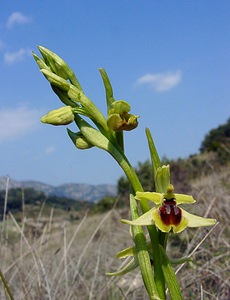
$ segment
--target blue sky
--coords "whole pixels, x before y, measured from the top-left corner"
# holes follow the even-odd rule
[[[187,157],[191,154],[198,153],[201,142],[209,130],[226,122],[230,115],[230,1],[223,1],[119,1],[62,1],[15,1],[7,0],[0,3],[0,172],[0,176],[8,175],[17,180],[36,180],[55,185],[70,182],[96,184],[109,183],[116,184],[117,180],[123,173],[113,160],[107,153],[94,148],[86,151],[76,150],[67,135],[65,127],[57,127],[41,124],[40,117],[50,110],[63,105],[52,92],[48,83],[38,69],[31,55],[32,50],[38,54],[37,45],[42,45],[55,52],[67,61],[77,76],[86,94],[104,113],[106,112],[104,90],[98,68],[105,68],[112,82],[115,98],[128,101],[131,105],[132,113],[140,116],[138,129],[125,134],[125,142],[126,154],[135,167],[138,161],[142,162],[149,158],[149,154],[144,129],[149,126],[161,157],[165,155],[170,158]]]

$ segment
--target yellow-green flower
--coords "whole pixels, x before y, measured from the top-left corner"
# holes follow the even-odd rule
[[[126,101],[120,100],[118,100],[113,102],[109,111],[108,116],[107,124],[110,129],[117,132],[124,131],[122,130],[129,131],[135,129],[138,125],[138,121],[136,120],[140,117],[128,113],[130,110],[130,106]]]
[[[122,220],[122,222],[133,225],[137,225],[146,226],[155,224],[162,232],[168,232],[172,229],[174,233],[178,233],[182,231],[187,227],[193,227],[210,226],[215,224],[217,220],[209,218],[205,218],[191,214],[186,211],[178,206],[181,204],[191,204],[196,202],[193,197],[188,195],[182,194],[174,194],[174,187],[170,184],[167,189],[166,193],[146,192],[137,192],[135,198],[140,201],[145,200],[149,200],[155,203],[156,206],[138,218],[132,221],[126,220]]]

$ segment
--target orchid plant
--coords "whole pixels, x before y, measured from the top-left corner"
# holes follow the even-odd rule
[[[130,113],[131,108],[128,102],[114,99],[112,86],[105,70],[99,69],[105,89],[107,112],[106,117],[85,94],[75,74],[62,58],[44,47],[38,46],[41,56],[32,53],[42,73],[49,82],[53,90],[65,106],[51,111],[40,119],[44,123],[55,125],[67,125],[75,121],[77,128],[76,133],[67,128],[68,134],[76,148],[84,150],[95,147],[105,150],[115,159],[126,175],[131,185],[130,196],[130,210],[131,220],[121,220],[122,222],[131,226],[131,239],[134,245],[119,252],[116,256],[120,258],[130,257],[128,264],[118,271],[107,273],[108,276],[121,276],[139,267],[142,275],[143,282],[150,299],[166,299],[166,288],[168,289],[171,299],[182,299],[181,291],[172,266],[173,261],[168,258],[166,250],[168,237],[171,231],[178,233],[189,227],[211,226],[216,223],[216,219],[204,218],[191,214],[181,208],[180,204],[186,203],[193,204],[195,201],[192,196],[174,193],[174,188],[170,180],[170,165],[162,166],[149,129],[146,129],[146,135],[150,151],[156,191],[144,191],[136,173],[125,154],[123,132],[135,129],[138,125],[138,116]],[[144,226],[146,226],[149,238],[146,238]],[[182,258],[182,263],[190,258]],[[149,202],[153,202],[155,206],[151,207]]]

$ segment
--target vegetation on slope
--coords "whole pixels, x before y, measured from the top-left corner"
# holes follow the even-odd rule
[[[8,190],[7,201],[6,212],[10,211],[13,213],[23,210],[25,206],[34,206],[40,208],[45,201],[46,206],[67,211],[73,210],[78,211],[83,211],[92,207],[93,205],[92,203],[84,201],[79,201],[63,197],[51,196],[46,196],[43,192],[35,190],[32,188],[26,188],[24,189],[18,188]],[[5,202],[5,191],[0,191],[0,215],[3,215]]]
[[[16,300],[23,299],[80,299],[84,300],[89,299],[105,300],[124,299],[128,300],[147,299],[141,280],[140,274],[135,270],[123,277],[108,277],[104,273],[119,269],[124,261],[113,258],[115,254],[120,250],[131,245],[129,234],[129,226],[120,223],[124,209],[112,209],[106,213],[87,216],[73,222],[67,222],[66,219],[55,218],[55,212],[49,217],[44,218],[42,213],[40,220],[34,218],[34,226],[30,230],[24,222],[17,223],[11,213],[7,216],[7,222],[2,224],[2,233],[0,253],[1,257],[1,268]],[[203,216],[214,217],[220,222],[207,238],[206,236],[212,228],[189,229],[180,234],[171,236],[168,251],[170,257],[175,258],[190,254],[194,262],[185,265],[180,269],[180,265],[175,266],[185,300],[206,299],[229,299],[229,245],[228,241],[230,224],[230,218],[228,206],[230,199],[229,168],[220,172],[214,172],[195,181],[191,185],[192,193],[197,200],[197,204],[189,207],[196,213]],[[5,299],[5,292],[3,286],[0,286],[0,299]],[[44,226],[39,226],[42,218]]]
[[[65,300],[76,299],[88,299],[107,300],[124,299],[128,300],[147,299],[139,274],[136,269],[123,277],[108,277],[104,273],[119,269],[123,262],[113,257],[121,249],[130,246],[129,226],[121,225],[120,220],[126,212],[125,205],[126,182],[124,178],[119,180],[120,196],[124,201],[118,200],[117,209],[111,209],[117,199],[108,197],[102,199],[94,209],[98,212],[109,210],[105,213],[99,213],[87,216],[81,215],[79,219],[69,220],[55,213],[58,206],[43,195],[24,190],[24,197],[21,189],[14,191],[14,197],[18,199],[18,208],[22,207],[22,197],[27,207],[32,204],[40,209],[42,202],[55,208],[49,210],[50,216],[44,215],[44,211],[40,211],[39,215],[33,216],[33,224],[25,221],[32,217],[31,212],[25,211],[24,218],[16,219],[13,212],[5,216],[1,226],[1,270],[16,300],[23,299],[61,299]],[[229,213],[230,189],[230,169],[226,167],[229,163],[229,156],[225,157],[224,165],[218,161],[218,153],[205,151],[196,156],[192,156],[186,160],[168,161],[175,177],[171,179],[179,190],[189,189],[197,201],[197,206],[190,206],[190,211],[199,215],[216,218],[220,223],[213,228],[189,229],[177,235],[171,235],[170,244],[167,251],[172,258],[176,258],[187,255],[192,257],[193,263],[175,266],[182,291],[185,300],[206,299],[229,299],[230,295],[229,274],[229,239],[230,217]],[[151,167],[148,161],[138,165],[139,175],[146,190],[153,190],[151,175]],[[0,299],[6,299],[6,293],[2,284],[0,287]],[[12,204],[13,199],[9,191],[7,199],[8,204]],[[67,199],[64,199],[63,209],[68,209],[71,202],[66,206]],[[6,193],[1,193],[1,204]],[[184,184],[185,180],[189,182],[189,186]]]

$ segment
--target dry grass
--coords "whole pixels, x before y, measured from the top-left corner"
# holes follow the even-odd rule
[[[122,211],[114,210],[102,215],[84,216],[79,221],[69,222],[66,218],[57,216],[55,210],[51,210],[49,216],[43,217],[42,211],[38,218],[28,221],[26,213],[20,222],[11,214],[7,215],[1,225],[1,263],[0,268],[9,285],[15,300],[24,299],[58,300],[91,299],[105,300],[136,299],[148,299],[142,285],[139,272],[135,271],[121,278],[117,277],[110,278],[105,275],[106,271],[113,271],[118,269],[123,261],[114,259],[114,255],[123,248],[131,245],[128,226],[120,224]],[[222,174],[215,174],[193,183],[193,193],[198,202],[193,211],[199,214],[217,218],[220,223],[214,229],[209,236],[205,237],[211,228],[204,228],[196,230],[190,229],[179,235],[173,236],[167,252],[173,257],[192,254],[194,261],[192,266],[186,265],[179,269],[178,276],[182,288],[184,299],[218,299],[225,300],[230,299],[229,234],[230,217],[228,207],[230,199],[230,193],[229,170],[225,170]],[[0,288],[0,299],[10,299],[1,283]]]

